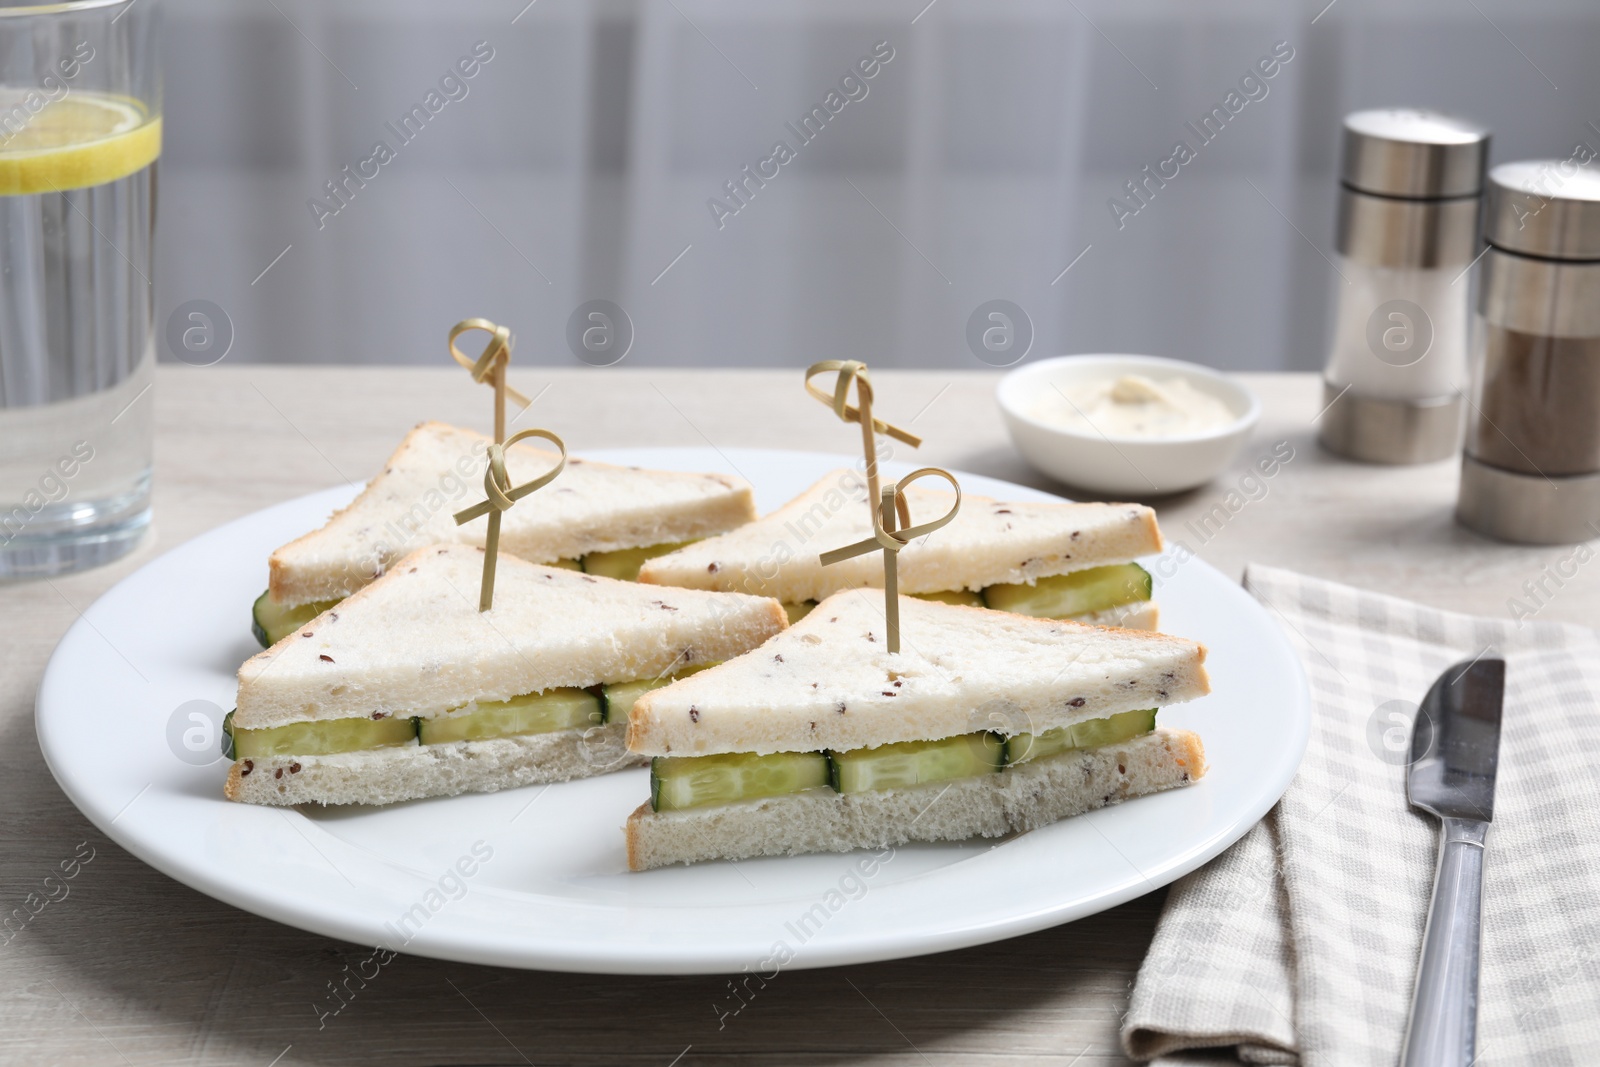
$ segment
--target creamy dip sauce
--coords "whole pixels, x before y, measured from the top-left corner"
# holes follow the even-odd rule
[[[1236,417],[1224,403],[1178,377],[1158,381],[1139,375],[1127,375],[1116,378],[1062,384],[1038,390],[1027,413],[1036,419],[1074,432],[1097,433],[1110,437],[1159,439],[1205,433],[1236,422]]]

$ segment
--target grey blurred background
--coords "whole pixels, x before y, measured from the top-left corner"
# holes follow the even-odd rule
[[[636,336],[625,365],[793,366],[832,356],[869,359],[875,366],[980,367],[965,339],[968,316],[991,298],[1015,302],[1034,323],[1031,358],[1080,351],[1146,351],[1234,369],[1311,369],[1322,365],[1339,117],[1358,107],[1411,104],[1460,113],[1494,129],[1493,161],[1568,154],[1578,140],[1600,147],[1600,3],[1520,0],[1259,0],[934,0],[616,0],[167,0],[165,37],[167,141],[160,172],[157,333],[175,306],[199,298],[221,305],[235,325],[230,362],[441,363],[450,324],[480,314],[514,327],[519,365],[579,365],[565,340],[568,316],[585,300],[609,299],[628,311]],[[1107,202],[1157,162],[1208,113],[1278,41],[1294,56],[1195,158],[1119,227]],[[894,51],[859,99],[847,103],[807,145],[789,131],[880,41]],[[480,41],[493,53],[404,144],[391,129]],[[766,157],[781,138],[797,155],[720,226],[707,202]],[[381,138],[395,156],[338,203],[325,186],[370,156]]]

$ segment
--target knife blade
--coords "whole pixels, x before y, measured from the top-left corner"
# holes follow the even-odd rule
[[[1505,661],[1481,656],[1448,668],[1432,685],[1414,720],[1407,790],[1411,805],[1441,819],[1441,833],[1436,872],[1401,1063],[1407,1067],[1467,1067],[1474,1061],[1481,917],[1483,856],[1488,826],[1492,819],[1503,704]]]

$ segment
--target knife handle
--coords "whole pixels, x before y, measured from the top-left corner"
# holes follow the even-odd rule
[[[1474,1061],[1479,967],[1484,844],[1487,822],[1446,818],[1442,822],[1437,869],[1401,1062],[1404,1067],[1467,1067]]]

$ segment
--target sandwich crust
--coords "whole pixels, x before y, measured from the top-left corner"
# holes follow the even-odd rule
[[[899,553],[898,582],[902,594],[981,589],[999,583],[1032,583],[1040,578],[1125,561],[1160,552],[1162,543],[1154,511],[1140,504],[1006,502],[964,493],[958,516],[935,535],[907,546]],[[639,576],[640,582],[771,596],[788,603],[822,599],[843,589],[883,586],[881,559],[873,553],[823,567],[818,553],[870,537],[864,480],[851,469],[830,472],[798,497],[763,518],[647,562]],[[906,493],[913,522],[927,521],[948,511],[954,495],[913,485]]]

